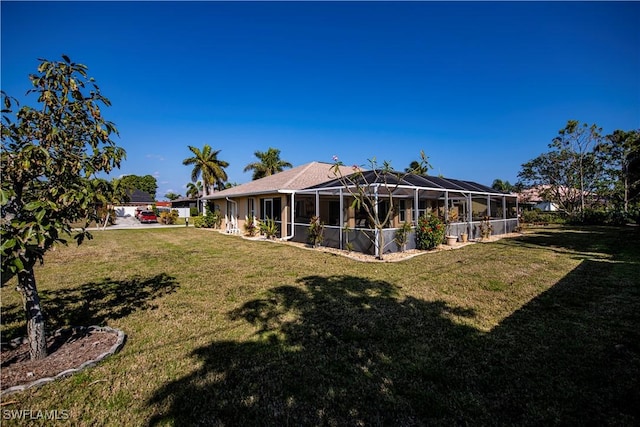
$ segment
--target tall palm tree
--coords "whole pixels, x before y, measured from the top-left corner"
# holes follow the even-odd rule
[[[424,150],[420,150],[420,159],[418,160],[411,161],[409,167],[405,168],[405,173],[408,173],[420,175],[424,175],[424,176],[428,175],[428,170],[432,168],[432,166],[429,162],[428,157],[424,152]]]
[[[215,185],[220,189],[224,188],[224,183],[228,178],[224,168],[229,166],[228,162],[221,160],[217,157],[221,150],[213,151],[209,145],[205,144],[202,150],[192,146],[188,146],[189,150],[195,155],[183,160],[183,165],[193,165],[191,177],[192,181],[196,182],[199,177],[202,176],[203,188],[203,196],[207,196],[209,188]]]
[[[187,193],[186,191],[186,196],[190,198],[198,198],[202,189],[202,183],[201,181],[197,181],[196,183],[191,182],[186,185]]]
[[[266,152],[256,151],[253,153],[260,161],[248,164],[244,169],[245,173],[247,171],[253,170],[253,180],[259,179],[283,171],[284,168],[291,168],[292,164],[286,161],[280,159],[280,150],[270,147]]]
[[[419,175],[427,175],[427,169],[423,168],[418,161],[412,161],[409,166],[409,167],[405,168],[405,172],[408,173],[413,173]]]

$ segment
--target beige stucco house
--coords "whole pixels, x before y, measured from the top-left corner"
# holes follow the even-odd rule
[[[238,232],[244,229],[245,222],[250,220],[271,218],[280,224],[280,238],[288,238],[287,227],[290,227],[292,221],[301,218],[292,218],[292,213],[296,206],[292,204],[292,198],[298,207],[297,215],[303,214],[306,216],[308,206],[300,204],[300,200],[295,200],[295,194],[301,190],[329,181],[334,178],[331,170],[332,164],[319,162],[311,162],[282,172],[214,193],[201,199],[212,201],[216,209],[223,213],[225,226],[228,232]],[[348,174],[352,172],[351,168],[343,167],[341,169],[344,174]],[[288,226],[282,228],[282,223]]]
[[[213,203],[216,209],[224,214],[226,231],[232,233],[241,233],[247,220],[272,218],[279,226],[279,238],[306,243],[311,217],[317,215],[325,224],[324,245],[343,249],[347,243],[355,250],[366,253],[375,253],[375,234],[379,232],[370,225],[365,211],[352,208],[353,199],[344,182],[336,178],[329,163],[312,162],[270,176],[212,194],[205,198]],[[474,182],[409,174],[399,183],[394,176],[382,183],[380,174],[373,171],[365,171],[359,175],[371,193],[379,197],[378,210],[382,218],[390,210],[388,191],[393,188],[393,215],[383,230],[385,243],[384,252],[393,252],[399,249],[394,241],[395,231],[405,222],[416,224],[419,216],[427,212],[434,212],[449,222],[449,234],[458,235],[465,232],[472,238],[478,236],[477,224],[489,216],[494,234],[504,234],[514,231],[518,224],[517,214],[518,208],[516,195],[505,194]],[[340,171],[343,176],[349,176],[354,172],[352,168],[342,166]],[[414,248],[414,239],[411,235],[406,248]]]

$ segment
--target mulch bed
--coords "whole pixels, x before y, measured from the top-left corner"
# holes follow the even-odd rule
[[[107,352],[116,344],[118,337],[116,333],[85,328],[73,328],[59,331],[47,339],[47,346],[48,356],[41,360],[31,361],[29,357],[29,345],[25,342],[12,345],[3,343],[0,355],[1,367],[1,389],[4,390],[11,387],[30,383],[43,378],[54,377],[62,372],[72,369],[77,369],[86,362],[98,359],[102,355]]]

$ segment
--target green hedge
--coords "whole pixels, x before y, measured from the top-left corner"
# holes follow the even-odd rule
[[[525,211],[522,214],[521,220],[525,223],[538,224],[561,224],[566,223],[567,219],[567,215],[562,212],[544,212],[540,210],[536,209],[535,210]]]

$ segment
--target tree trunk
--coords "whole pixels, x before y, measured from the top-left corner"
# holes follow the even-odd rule
[[[379,260],[383,260],[384,258],[384,236],[383,229],[381,226],[380,228],[376,227],[377,238],[376,239],[376,246],[377,244],[376,250],[377,254],[376,258]]]
[[[629,194],[628,187],[629,189],[628,180],[628,175],[625,174],[624,179],[624,212],[627,213],[628,213],[628,192]]]
[[[27,335],[29,342],[30,348],[29,352],[31,360],[37,360],[45,358],[47,355],[44,318],[37,289],[33,267],[18,273],[19,289],[22,294],[27,326]]]

